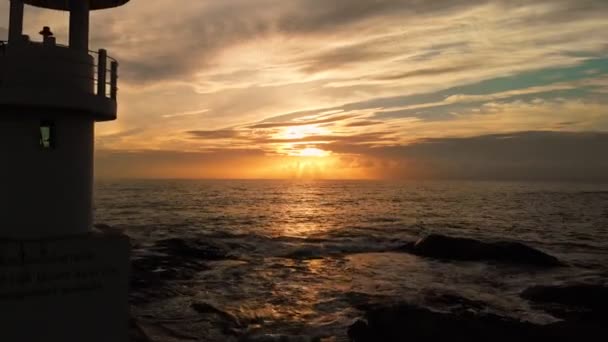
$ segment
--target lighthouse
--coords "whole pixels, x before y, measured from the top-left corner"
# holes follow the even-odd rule
[[[115,120],[117,116],[118,62],[110,57],[105,50],[89,51],[89,13],[93,10],[107,9],[124,5],[129,0],[10,0],[9,40],[0,45],[0,165],[0,236],[20,238],[67,235],[88,232],[92,226],[92,200],[94,137],[94,123]],[[44,35],[39,40],[23,35],[24,5],[69,12],[69,42],[65,45],[58,44],[48,26],[40,32]]]
[[[128,297],[130,241],[123,233],[96,230],[93,226],[94,128],[96,123],[115,120],[117,116],[118,76],[118,61],[110,57],[104,49],[91,51],[89,45],[90,11],[109,10],[126,4],[130,0],[10,0],[8,41],[0,41],[0,323],[0,341],[67,341],[116,342],[127,341],[129,316]],[[50,26],[41,27],[39,36],[28,36],[23,33],[24,6],[69,12],[69,41],[58,43]]]

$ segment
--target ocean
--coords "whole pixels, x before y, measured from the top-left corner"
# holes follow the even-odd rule
[[[261,180],[126,180],[122,181],[101,181],[96,184],[96,223],[124,229],[134,240],[134,257],[145,256],[156,242],[166,239],[201,239],[225,248],[230,257],[223,260],[211,260],[188,280],[175,280],[176,295],[134,308],[138,315],[165,322],[195,320],[187,308],[187,303],[206,302],[249,324],[249,328],[269,333],[332,337],[338,341],[349,324],[361,314],[355,304],[363,302],[386,303],[404,301],[441,311],[443,303],[432,299],[434,294],[456,295],[484,303],[483,311],[538,323],[552,322],[556,318],[531,306],[518,294],[531,285],[573,282],[608,282],[608,184],[489,182],[429,182]],[[446,262],[398,252],[398,247],[432,233],[494,241],[501,240],[518,241],[557,257],[569,266],[561,268],[539,269],[484,262]]]

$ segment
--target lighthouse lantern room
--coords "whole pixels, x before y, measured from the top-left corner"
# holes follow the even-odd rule
[[[107,9],[123,5],[130,0],[10,0],[9,40],[0,42],[0,238],[25,239],[76,235],[89,232],[92,227],[92,194],[93,184],[94,122],[115,120],[117,115],[118,63],[102,49],[94,52],[89,50],[89,13],[93,10]],[[58,44],[50,27],[40,28],[41,39],[35,39],[23,34],[24,5],[69,12],[69,41],[67,45]]]

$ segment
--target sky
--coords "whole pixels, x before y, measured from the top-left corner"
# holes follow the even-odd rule
[[[106,48],[120,63],[119,120],[96,126],[96,173],[99,178],[260,178],[541,180],[608,181],[608,1],[602,0],[244,0],[133,0],[124,7],[92,13],[91,49]],[[50,25],[61,43],[67,41],[68,18],[66,13],[26,8],[26,33],[36,40],[41,26]],[[0,3],[0,36],[6,36],[8,0]]]

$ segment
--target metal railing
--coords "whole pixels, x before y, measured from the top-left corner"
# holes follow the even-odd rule
[[[106,50],[102,49],[98,51],[89,50],[89,55],[93,56],[93,63],[85,63],[93,69],[92,77],[77,73],[71,73],[60,72],[50,69],[40,73],[51,77],[67,77],[75,79],[89,79],[93,84],[93,93],[98,96],[102,96],[106,98],[116,100],[118,92],[118,61],[112,57],[108,56]],[[8,42],[4,41],[0,41],[0,57],[6,56],[7,50]],[[32,84],[15,84],[11,81],[11,86],[36,86]],[[69,48],[68,46],[59,44],[54,44],[55,47],[65,48]],[[27,44],[43,45],[43,43],[33,42],[28,42]],[[2,75],[0,75],[0,87],[3,87]],[[72,61],[66,61],[67,64],[79,63]]]
[[[93,56],[95,60],[93,66],[95,71],[93,80],[94,82],[94,88],[97,95],[104,96],[108,98],[115,99],[117,98],[118,88],[118,64],[117,60],[107,55],[107,51],[103,48],[98,51],[89,50],[89,54]]]

